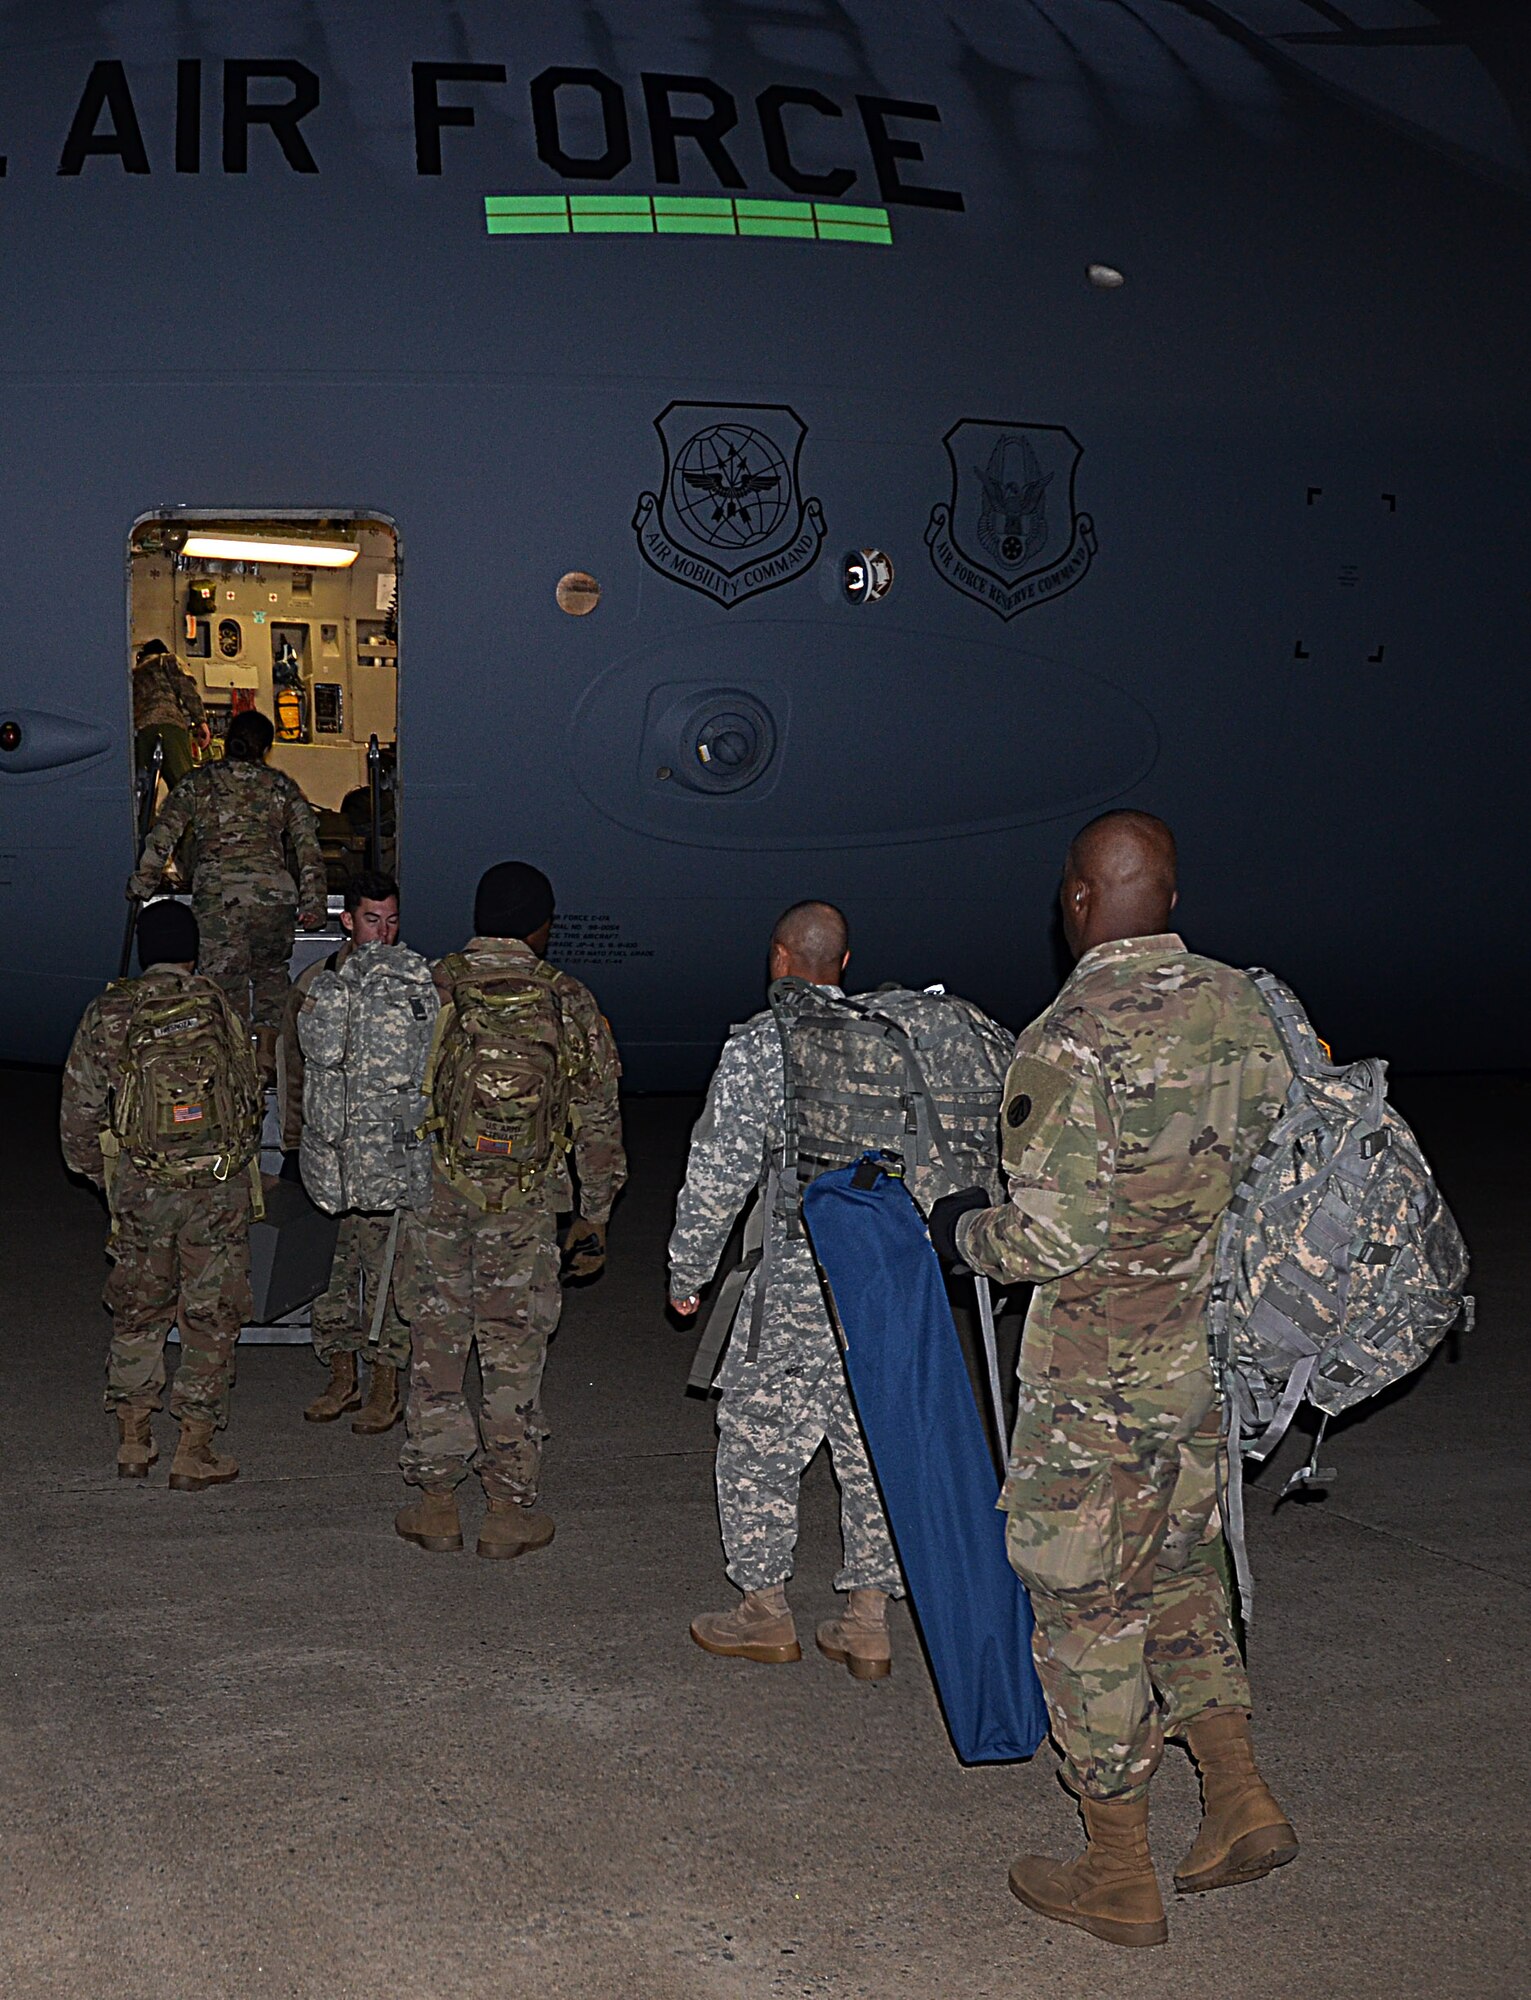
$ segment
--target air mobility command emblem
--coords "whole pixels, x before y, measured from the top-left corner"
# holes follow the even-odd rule
[[[956,424],[943,438],[952,474],[951,503],[934,506],[924,537],[937,570],[953,586],[988,606],[1004,619],[1069,591],[1086,573],[1097,548],[1092,519],[1077,511],[1074,494],[1075,472],[1083,450],[1066,428],[967,419]]]
[[[673,401],[655,421],[665,456],[660,491],[640,493],[633,524],[644,559],[664,576],[710,596],[726,608],[799,576],[816,561],[826,529],[819,500],[802,498],[798,464],[807,428],[789,407],[762,405],[723,406]]]

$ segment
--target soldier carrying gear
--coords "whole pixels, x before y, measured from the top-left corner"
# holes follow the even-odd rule
[[[195,919],[181,904],[166,900],[143,911],[137,933],[142,977],[116,981],[88,1007],[74,1038],[65,1072],[60,1127],[65,1162],[106,1192],[113,1224],[107,1248],[115,1264],[104,1295],[113,1320],[105,1407],[118,1418],[118,1476],[146,1478],[158,1455],[150,1424],[165,1384],[164,1348],[172,1324],[179,1328],[181,1354],[170,1405],[182,1428],[169,1479],[173,1489],[195,1491],[234,1479],[238,1464],[211,1449],[215,1431],[226,1424],[238,1334],[250,1311],[249,1230],[254,1211],[260,1094],[246,1029],[216,984],[194,972],[199,946]]]
[[[408,1366],[409,1330],[398,1310],[393,1275],[401,1209],[414,1194],[429,1198],[429,1161],[416,1132],[421,1119],[420,1081],[438,1002],[425,961],[399,945],[399,886],[389,875],[366,870],[347,881],[341,922],[347,940],[337,951],[305,968],[292,988],[283,1031],[279,1071],[283,1146],[301,1152],[304,1183],[319,1206],[341,1216],[328,1287],[311,1310],[314,1352],[329,1371],[328,1385],[302,1412],[308,1422],[330,1422],[357,1410],[351,1429],[359,1435],[381,1434],[402,1418],[401,1379]],[[406,1188],[392,1170],[397,1138],[406,1144],[424,1172]],[[407,1098],[376,1102],[393,1071],[413,1086]],[[371,1365],[365,1404],[359,1380],[359,1358],[364,1352]],[[368,954],[364,992],[353,983],[358,954]],[[322,1045],[310,1050],[310,1031]]]
[[[695,1130],[669,1248],[671,1306],[683,1318],[694,1314],[740,1210],[755,1193],[746,1263],[721,1288],[712,1309],[728,1338],[734,1288],[744,1279],[719,1380],[717,1497],[728,1575],[744,1595],[735,1610],[697,1617],[690,1634],[706,1650],[770,1665],[802,1656],[784,1586],[792,1570],[801,1475],[826,1440],[840,1487],[844,1563],[835,1588],[849,1593],[848,1610],[816,1633],[818,1648],[858,1678],[883,1678],[891,1669],[886,1600],[902,1592],[899,1570],[813,1258],[796,1211],[801,1187],[813,1175],[880,1145],[898,1146],[913,1191],[926,1200],[956,1185],[943,1156],[963,1162],[962,1177],[995,1173],[996,1119],[1009,1038],[975,1008],[936,989],[922,995],[897,988],[847,1001],[840,984],[849,956],[846,918],[831,905],[811,901],[788,909],[773,930],[770,951],[772,1009],[731,1032]]]
[[[224,760],[200,767],[176,786],[147,839],[137,869],[126,886],[129,899],[146,899],[157,890],[166,864],[189,829],[196,850],[191,902],[202,940],[201,966],[255,1029],[261,1064],[268,1082],[274,1080],[277,1040],[285,1008],[295,920],[313,931],[327,921],[326,876],[313,812],[295,781],[264,763],[275,736],[270,721],[252,709],[235,716],[226,735]],[[296,882],[288,858],[289,844],[296,862]]]
[[[194,743],[205,753],[212,737],[202,699],[194,680],[180,665],[161,639],[151,638],[136,653],[132,685],[136,769],[148,770],[156,741],[162,746],[161,773],[171,790],[195,767]]]
[[[1167,1923],[1148,1843],[1148,1789],[1168,1734],[1184,1739],[1201,1774],[1204,1820],[1174,1879],[1182,1893],[1248,1882],[1296,1856],[1296,1835],[1255,1767],[1250,1739],[1250,1691],[1217,1558],[1221,1410],[1208,1342],[1207,1309],[1219,1227],[1235,1191],[1282,1112],[1291,1073],[1272,1019],[1247,974],[1191,953],[1168,927],[1176,899],[1174,840],[1162,822],[1139,812],[1112,812],[1086,826],[1069,849],[1061,895],[1063,928],[1078,965],[1051,1007],[1021,1035],[1005,1087],[1001,1134],[1010,1200],[996,1207],[977,1189],[936,1204],[929,1231],[938,1250],[1006,1283],[1036,1282],[1019,1362],[1020,1401],[1004,1495],[1008,1552],[1034,1606],[1035,1658],[1068,1788],[1079,1798],[1089,1845],[1075,1862],[1025,1855],[1011,1868],[1011,1891],[1036,1912],[1124,1946],[1164,1943]]]
[[[578,1173],[580,1215],[570,1232],[589,1274],[601,1266],[611,1206],[627,1175],[618,1099],[619,1061],[611,1033],[591,994],[578,980],[544,962],[555,903],[546,875],[522,862],[491,867],[478,886],[473,940],[434,967],[442,1005],[428,1075],[433,1175],[429,1209],[404,1215],[397,1278],[401,1308],[410,1322],[412,1358],[402,1471],[422,1496],[395,1516],[398,1534],[437,1553],[463,1547],[456,1488],[471,1467],[480,1473],[488,1507],[476,1548],[483,1557],[510,1558],[547,1545],[555,1534],[552,1519],[535,1512],[543,1438],[539,1394],[548,1341],[561,1313],[556,1217],[573,1204],[569,1158]],[[462,1390],[468,1355],[476,1341],[483,1383],[478,1424]]]

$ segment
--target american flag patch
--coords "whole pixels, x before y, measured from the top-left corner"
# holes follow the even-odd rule
[[[475,1138],[475,1154],[502,1157],[509,1157],[512,1150],[511,1142],[480,1134]]]
[[[172,1108],[173,1122],[178,1125],[198,1123],[202,1121],[204,1116],[203,1106],[199,1103],[175,1103]]]

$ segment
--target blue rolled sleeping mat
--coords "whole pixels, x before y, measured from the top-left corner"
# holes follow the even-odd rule
[[[857,1165],[824,1173],[803,1192],[804,1221],[843,1335],[848,1379],[954,1749],[965,1764],[1030,1758],[1047,1732],[1046,1709],[1031,1657],[1032,1616],[1025,1590],[1008,1563],[992,1460],[936,1256],[919,1210],[901,1179],[886,1173],[877,1155],[866,1155]]]

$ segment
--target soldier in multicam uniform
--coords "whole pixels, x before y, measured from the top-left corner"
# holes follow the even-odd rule
[[[205,751],[211,738],[201,694],[191,676],[179,664],[160,638],[147,641],[137,651],[132,684],[136,767],[142,771],[150,765],[156,741],[162,748],[161,773],[168,788],[174,788],[194,767],[193,742]]]
[[[274,1079],[277,1041],[285,1008],[295,919],[307,929],[321,929],[327,918],[326,876],[313,812],[296,782],[263,762],[275,738],[271,721],[252,709],[235,716],[228,729],[223,761],[202,766],[176,786],[148,837],[126,893],[141,900],[155,894],[167,863],[188,830],[197,852],[191,902],[201,932],[203,973],[217,982],[255,1030],[261,1065],[269,1080]],[[289,843],[298,869],[295,883],[286,855]]]
[[[402,1415],[399,1381],[409,1361],[409,1328],[397,1310],[396,1285],[391,1281],[375,1348],[369,1343],[377,1286],[382,1282],[392,1215],[348,1211],[341,1216],[328,1287],[310,1308],[314,1355],[330,1372],[326,1387],[303,1411],[307,1422],[332,1422],[348,1411],[359,1411],[350,1428],[360,1435],[376,1435],[391,1429]],[[304,1067],[296,1017],[312,980],[321,970],[337,970],[357,947],[373,943],[396,944],[399,932],[399,886],[393,876],[366,870],[347,881],[341,920],[347,940],[337,951],[306,968],[291,988],[282,1032],[280,1073],[283,1150],[296,1151],[301,1141]],[[371,1369],[365,1405],[359,1383],[358,1358],[365,1351]]]
[[[1235,1188],[1282,1110],[1290,1072],[1269,1016],[1245,974],[1189,952],[1168,926],[1176,898],[1174,839],[1160,820],[1118,811],[1087,825],[1070,848],[1062,890],[1063,929],[1079,964],[1050,1009],[1021,1035],[1005,1091],[1000,1133],[1011,1199],[998,1208],[976,1189],[938,1202],[929,1221],[936,1247],[1004,1283],[1037,1282],[1020,1355],[1019,1408],[1005,1493],[1008,1551],[1035,1609],[1034,1653],[1068,1787],[1079,1798],[1089,1846],[1073,1863],[1026,1855],[1011,1869],[1011,1890],[1032,1909],[1121,1945],[1161,1944],[1168,1929],[1147,1838],[1148,1790],[1167,1735],[1184,1738],[1201,1773],[1204,1813],[1197,1839],[1174,1877],[1183,1893],[1253,1880],[1296,1855],[1296,1836],[1255,1768],[1249,1733],[1250,1692],[1217,1559],[1220,1411],[1204,1324],[1218,1227]]]
[[[802,1654],[784,1585],[792,1572],[801,1477],[826,1440],[840,1489],[844,1562],[834,1587],[850,1594],[847,1611],[818,1628],[819,1648],[860,1678],[881,1678],[891,1670],[886,1600],[902,1593],[900,1573],[811,1250],[801,1233],[773,1240],[758,1342],[734,1336],[720,1372],[716,1489],[728,1577],[744,1594],[733,1611],[700,1615],[690,1626],[693,1641],[710,1652],[770,1664],[799,1660]],[[768,1169],[783,1154],[784,1074],[780,1032],[768,1011],[733,1031],[726,1043],[695,1130],[669,1248],[670,1304],[684,1318],[697,1312],[699,1290],[711,1278],[737,1215]],[[770,979],[800,978],[838,997],[849,954],[846,919],[829,904],[805,902],[784,913],[771,935]],[[735,1325],[750,1325],[765,1264],[749,1278]]]
[[[548,1347],[562,1309],[556,1217],[574,1201],[563,1142],[571,1149],[579,1181],[579,1215],[568,1233],[566,1272],[575,1279],[595,1277],[605,1265],[607,1223],[627,1173],[618,1096],[620,1064],[611,1031],[587,987],[560,970],[550,976],[566,1038],[560,1056],[569,1084],[569,1123],[553,1167],[526,1203],[496,1212],[478,1207],[450,1184],[436,1163],[431,1207],[405,1216],[396,1275],[400,1302],[411,1329],[411,1369],[402,1470],[422,1496],[397,1514],[394,1527],[402,1537],[432,1551],[460,1550],[463,1543],[456,1488],[471,1468],[478,1470],[488,1505],[476,1547],[480,1557],[511,1558],[545,1546],[554,1538],[554,1521],[535,1511],[544,1438],[539,1392]],[[522,863],[501,863],[485,872],[475,898],[475,937],[434,969],[443,1005],[451,1001],[457,978],[490,981],[497,975],[541,975],[554,912],[553,889],[541,871]],[[462,1390],[467,1359],[476,1341],[483,1399],[478,1423]]]
[[[200,991],[215,1008],[229,1012],[220,989],[194,972],[198,943],[195,920],[182,904],[165,901],[143,912],[137,931],[142,978],[118,981],[88,1007],[73,1040],[63,1080],[60,1129],[66,1164],[107,1192],[112,1221],[108,1248],[114,1262],[104,1298],[113,1320],[105,1404],[119,1428],[118,1476],[146,1478],[158,1455],[151,1424],[165,1385],[164,1347],[172,1324],[179,1330],[181,1353],[170,1404],[181,1430],[170,1477],[170,1486],[191,1492],[232,1480],[239,1470],[233,1457],[213,1452],[211,1438],[227,1423],[236,1341],[252,1306],[248,1262],[253,1187],[249,1175],[214,1162],[169,1184],[118,1144],[110,1128],[110,1104],[123,1088],[125,1045],[131,1019],[142,1003]],[[249,1148],[255,1147],[256,1077],[242,1025],[230,1014],[224,1040],[242,1073],[231,1078],[233,1100],[250,1108]]]

